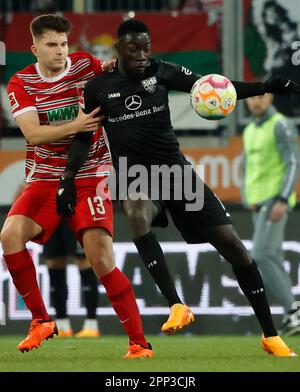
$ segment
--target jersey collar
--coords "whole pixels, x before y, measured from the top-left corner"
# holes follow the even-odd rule
[[[71,60],[68,56],[67,59],[67,66],[63,73],[51,78],[47,78],[42,75],[38,61],[36,64],[35,62],[35,67],[38,74],[44,81],[52,83],[52,82],[56,82],[60,80],[65,77],[68,73],[71,67]]]

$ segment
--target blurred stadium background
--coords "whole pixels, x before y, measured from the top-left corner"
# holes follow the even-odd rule
[[[300,75],[297,65],[300,60],[298,49],[300,45],[300,10],[297,0],[82,0],[0,0],[0,41],[5,44],[6,51],[0,53],[0,167],[0,228],[12,201],[13,196],[24,175],[24,140],[11,117],[5,90],[9,78],[17,71],[35,61],[30,51],[31,39],[29,31],[29,23],[34,16],[49,12],[59,12],[72,20],[73,28],[70,38],[70,51],[85,50],[105,59],[112,57],[116,26],[125,18],[136,17],[146,22],[151,29],[154,56],[183,65],[201,74],[220,73],[234,80],[253,80],[276,74],[287,75],[300,83]],[[186,246],[171,223],[167,230],[157,230],[178,288],[185,302],[192,307],[198,320],[185,331],[195,334],[250,334],[259,332],[258,326],[244,297],[239,290],[230,268],[209,245]],[[252,228],[250,214],[240,205],[240,174],[241,132],[247,121],[247,110],[241,102],[229,118],[221,122],[202,120],[192,112],[187,94],[174,94],[170,98],[173,124],[183,150],[193,164],[205,164],[205,178],[209,185],[228,206],[240,235],[250,250]],[[128,227],[123,215],[116,208],[115,221],[115,248],[116,262],[132,281],[144,320],[146,333],[157,334],[168,313],[166,304],[140,261],[130,237]],[[4,303],[6,308],[6,325],[0,326],[0,335],[23,333],[27,328],[30,316],[16,292],[2,261],[0,252],[0,303]],[[286,254],[285,267],[290,271],[295,296],[300,301],[300,242],[299,225],[300,211],[298,205],[289,220],[284,247]],[[75,325],[82,321],[84,309],[81,304],[78,269],[71,263],[68,267],[69,294],[68,311]],[[99,325],[103,333],[121,333],[122,329],[113,314],[103,290],[99,286]],[[40,254],[41,248],[34,244],[29,244],[38,269],[42,292],[47,306],[53,314],[49,298],[49,282],[48,273]],[[276,99],[275,105],[300,125],[300,101]],[[278,323],[281,318],[283,310],[271,296],[272,310]],[[298,183],[298,201],[300,201],[300,183]]]

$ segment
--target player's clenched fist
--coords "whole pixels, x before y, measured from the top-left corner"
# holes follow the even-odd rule
[[[56,201],[57,213],[63,217],[71,217],[72,214],[74,214],[74,209],[76,205],[77,201],[77,195],[75,183],[73,178],[69,177],[62,177],[60,180],[60,185],[56,195]]]

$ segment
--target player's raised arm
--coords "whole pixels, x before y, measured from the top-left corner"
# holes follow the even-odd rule
[[[263,82],[254,82],[232,81],[237,93],[237,98],[238,100],[267,93],[271,93],[281,95],[288,95],[294,93],[300,93],[300,86],[288,78],[280,76],[274,76]],[[160,68],[159,75],[163,81],[169,88],[171,90],[186,92],[190,92],[193,85],[201,76],[200,74],[194,73],[186,67],[165,62],[162,62]]]
[[[300,86],[291,80],[285,77],[279,76],[275,76],[270,78],[265,82],[250,82],[232,81],[237,93],[237,100],[243,99],[254,96],[262,95],[266,93],[271,93],[281,95],[289,95],[293,93],[300,93]]]

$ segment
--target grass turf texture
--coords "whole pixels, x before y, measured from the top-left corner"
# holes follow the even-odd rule
[[[122,356],[126,353],[127,341],[125,337],[117,336],[103,336],[99,338],[80,339],[72,338],[56,338],[43,342],[41,347],[30,352],[22,354],[17,350],[17,346],[22,338],[21,336],[0,336],[0,371],[5,372],[30,372],[34,371],[55,372],[63,371],[74,372],[94,371],[99,372],[212,372],[217,371],[234,372],[299,372],[300,367],[300,336],[291,337],[285,340],[299,356],[295,358],[276,358],[266,353],[260,348],[260,336],[200,336],[202,337],[178,335],[169,337],[161,336],[152,336],[148,339],[151,343],[155,351],[155,358],[151,360],[123,360]]]

